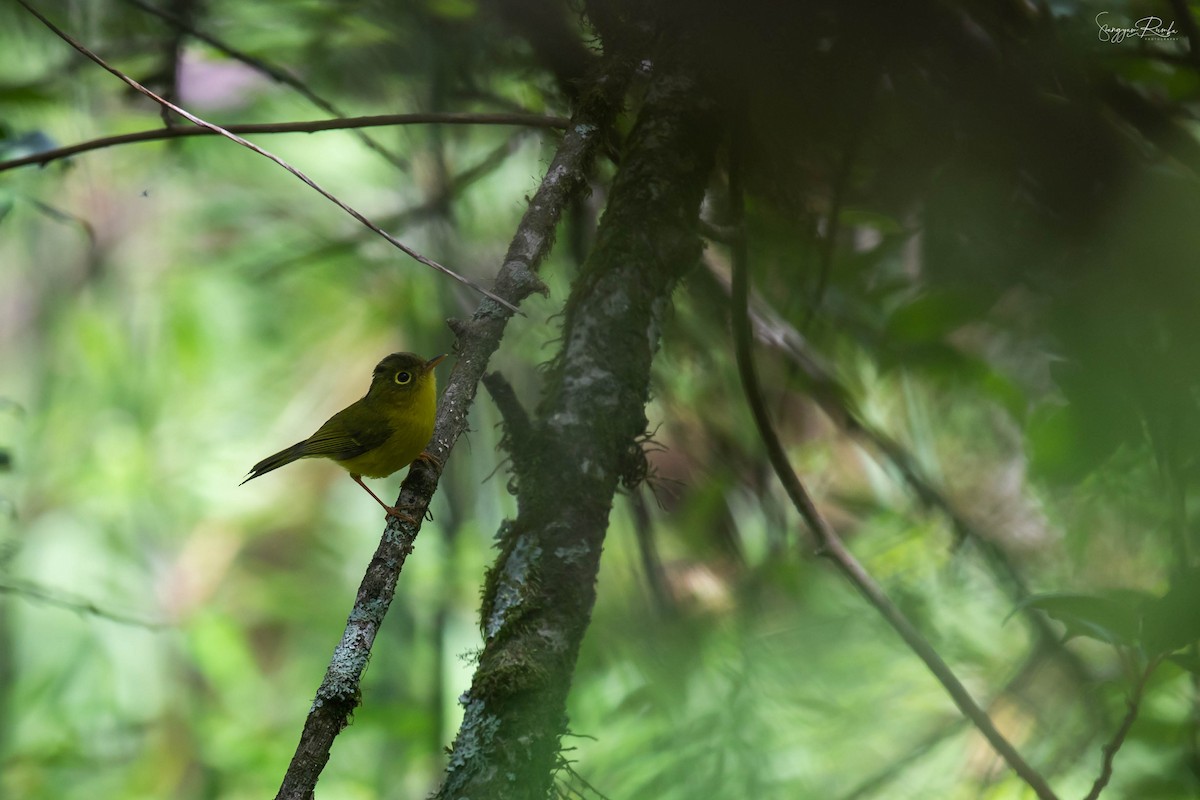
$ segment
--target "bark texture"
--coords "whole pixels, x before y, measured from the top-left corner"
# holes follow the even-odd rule
[[[659,64],[631,133],[594,248],[567,302],[561,348],[549,372],[543,400],[532,420],[506,400],[506,437],[518,488],[519,512],[499,533],[501,553],[486,582],[481,622],[486,643],[470,690],[462,696],[466,715],[456,739],[438,798],[546,798],[558,761],[560,737],[567,729],[566,699],[578,652],[594,605],[596,580],[612,499],[620,483],[634,484],[644,476],[645,464],[639,441],[646,429],[645,413],[651,361],[659,340],[659,324],[677,280],[696,263],[700,248],[696,230],[699,207],[711,169],[718,136],[713,108],[689,68]]]

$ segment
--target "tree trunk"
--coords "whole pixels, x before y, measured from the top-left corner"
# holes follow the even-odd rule
[[[700,246],[696,231],[698,210],[712,165],[718,136],[713,107],[688,69],[659,64],[624,152],[596,245],[568,297],[561,348],[548,375],[547,386],[535,419],[529,421],[510,395],[495,392],[505,414],[507,439],[518,487],[519,515],[501,530],[501,553],[488,578],[481,614],[485,644],[470,690],[464,695],[465,717],[454,744],[439,798],[546,798],[558,763],[559,741],[567,727],[566,700],[578,652],[594,604],[596,576],[613,496],[620,482],[631,485],[645,476],[645,461],[638,442],[645,429],[651,358],[658,345],[660,320],[678,278],[696,262]]]

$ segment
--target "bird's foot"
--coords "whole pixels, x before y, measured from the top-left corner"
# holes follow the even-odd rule
[[[435,467],[440,472],[443,467],[443,462],[435,456],[427,451],[423,451],[414,461],[414,463],[417,461],[423,461]]]
[[[388,517],[395,517],[414,526],[418,525],[418,521],[414,517],[395,506],[390,506],[384,505]]]

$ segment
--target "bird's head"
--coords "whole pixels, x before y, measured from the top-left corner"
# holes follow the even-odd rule
[[[437,386],[433,368],[445,358],[447,354],[442,354],[427,360],[413,353],[402,352],[388,355],[375,367],[368,395],[391,399],[416,395],[424,388]]]

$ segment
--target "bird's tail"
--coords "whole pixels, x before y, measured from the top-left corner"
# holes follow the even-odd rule
[[[253,466],[247,478],[243,479],[242,484],[305,456],[304,448],[305,442],[300,442],[287,448],[264,459]]]

